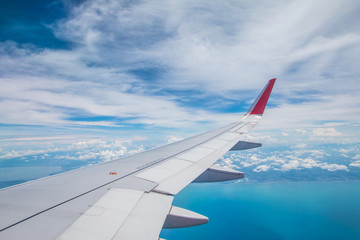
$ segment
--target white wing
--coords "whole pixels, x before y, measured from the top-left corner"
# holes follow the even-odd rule
[[[258,123],[261,118],[276,79],[271,79],[249,110],[241,120],[223,127],[179,142],[114,161],[72,171],[18,185],[0,190],[0,239],[84,239],[158,239],[162,228],[173,228],[191,226],[205,223],[209,220],[203,216],[190,211],[172,206],[173,197],[191,182],[220,181],[241,178],[244,174],[234,170],[217,167],[211,165],[229,150],[241,150],[261,146],[261,144],[251,143],[242,141],[245,134]]]

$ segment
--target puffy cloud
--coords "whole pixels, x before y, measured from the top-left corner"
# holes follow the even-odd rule
[[[23,150],[15,151],[17,150],[12,150],[12,151],[5,153],[7,154],[0,155],[0,159],[5,159],[16,158],[26,156],[42,154],[48,152],[45,150]]]
[[[351,163],[350,162],[349,166],[354,167],[360,167],[360,161],[355,161]]]
[[[310,158],[305,158],[307,159],[303,159],[301,162],[301,167],[306,168],[310,168],[322,166],[321,165],[318,161],[316,161]]]
[[[320,167],[323,169],[327,169],[325,170],[332,171],[343,170],[348,171],[348,167],[344,165],[336,164],[324,164]]]
[[[308,145],[304,143],[299,143],[301,144],[297,144],[293,146],[290,146],[293,148],[297,148],[302,149],[306,147]]]
[[[239,168],[239,166],[233,163],[235,162],[230,158],[227,158],[223,157],[215,164],[219,165],[223,167],[235,169]]]
[[[303,135],[307,135],[308,133],[308,131],[304,129],[295,129],[295,132],[299,133]]]
[[[338,136],[343,135],[334,128],[316,128],[314,129],[313,130],[313,134],[316,136]]]
[[[136,153],[144,150],[144,146],[136,143],[136,141],[145,139],[140,137],[136,137],[132,139],[111,140],[105,139],[87,139],[79,140],[75,138],[72,138],[72,143],[58,144],[52,144],[46,145],[42,144],[44,139],[52,139],[57,137],[49,137],[41,138],[40,137],[36,139],[38,145],[31,145],[31,148],[38,148],[36,149],[28,149],[27,142],[21,143],[23,145],[18,145],[16,150],[3,151],[3,155],[0,155],[0,159],[4,159],[22,158],[25,160],[41,158],[42,159],[47,159],[52,158],[62,160],[62,159],[69,160],[78,160],[83,161],[94,160],[98,162],[114,160],[122,156]]]
[[[315,168],[319,168],[330,171],[334,171],[343,170],[348,171],[348,170],[347,166],[340,164],[330,164],[325,162],[321,162],[310,158],[307,158],[303,159],[291,160],[281,166],[281,170],[285,171],[292,170],[308,169]]]
[[[282,171],[297,170],[318,168],[330,171],[348,171],[348,167],[346,165],[338,163],[328,163],[326,160],[332,157],[333,152],[331,153],[322,149],[307,149],[307,146],[301,146],[301,148],[296,148],[292,150],[278,150],[264,153],[258,150],[257,153],[252,153],[245,155],[241,153],[230,153],[228,157],[232,161],[232,165],[237,165],[243,168],[253,168],[253,172],[269,171],[267,170]]]
[[[253,169],[254,172],[258,172],[267,171],[272,167],[268,165],[260,165]]]
[[[281,169],[285,171],[294,169],[298,169],[300,164],[301,163],[297,160],[291,160],[286,163],[284,163],[281,167]]]

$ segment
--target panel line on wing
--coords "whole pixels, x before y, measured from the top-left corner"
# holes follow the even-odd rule
[[[101,239],[105,240],[124,239],[141,240],[146,238],[155,239],[159,234],[166,217],[171,208],[173,197],[153,192],[145,193],[141,191],[116,188],[111,188],[108,192],[74,222],[57,240],[76,240],[81,239],[94,240]]]
[[[231,141],[238,137],[239,135],[238,133],[234,132],[226,132],[222,134],[215,138],[220,139]]]
[[[186,168],[193,164],[194,164],[194,162],[186,160],[175,158],[174,158],[148,169],[137,174],[134,176],[141,178],[158,183],[162,181],[181,170]]]
[[[213,139],[212,139],[202,144],[201,147],[211,148],[212,149],[217,149],[222,147],[229,143],[231,141],[215,138]]]
[[[209,155],[214,152],[214,149],[206,148],[205,148],[200,145],[200,146],[194,148],[186,152],[176,156],[177,158],[186,160],[194,162],[196,162],[205,157]]]
[[[120,189],[112,188],[68,228],[58,239],[59,240],[91,239],[112,239],[120,227],[122,225],[133,210],[138,202],[141,198],[144,192],[140,191],[125,189]],[[97,210],[101,208],[101,213]]]

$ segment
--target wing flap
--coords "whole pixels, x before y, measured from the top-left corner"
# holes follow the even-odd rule
[[[158,240],[161,230],[166,218],[170,211],[173,198],[172,196],[152,192],[150,193],[145,193],[140,201],[116,234],[113,240],[145,240],[143,239],[152,240]]]
[[[112,188],[101,198],[74,222],[57,240],[94,240],[101,239],[105,240],[120,239],[126,240],[129,239],[135,240],[146,239],[158,239],[163,224],[171,208],[173,197],[156,193],[146,193],[141,191],[125,189]]]
[[[124,222],[143,195],[143,192],[134,190],[112,188],[82,215],[57,239],[60,240],[64,240],[87,239],[91,240],[100,239],[112,239],[120,227]]]

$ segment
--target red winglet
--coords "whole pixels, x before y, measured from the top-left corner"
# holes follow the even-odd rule
[[[257,115],[262,115],[264,111],[268,101],[270,95],[273,87],[276,80],[276,78],[272,78],[274,79],[269,80],[266,86],[265,87],[254,102],[250,108],[248,112],[248,114],[252,115],[256,114]]]

